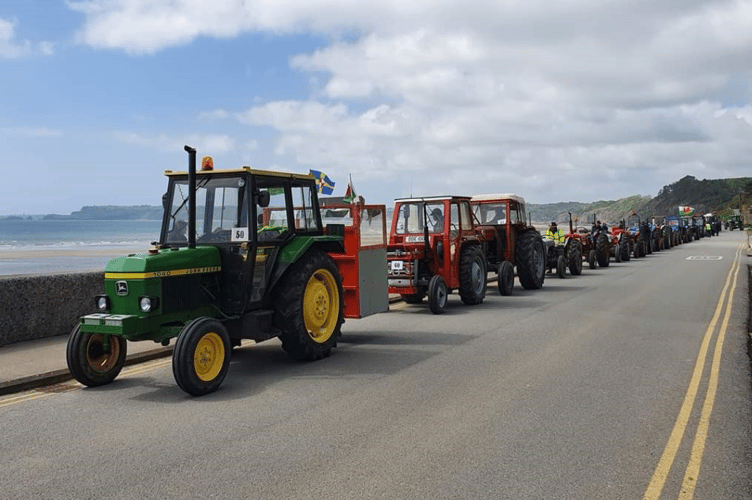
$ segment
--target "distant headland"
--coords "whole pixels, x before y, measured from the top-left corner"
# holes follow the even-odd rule
[[[0,217],[0,220],[71,220],[162,220],[163,208],[159,206],[139,205],[141,206],[84,206],[80,210],[72,212],[68,215],[55,214],[37,215],[13,215]]]

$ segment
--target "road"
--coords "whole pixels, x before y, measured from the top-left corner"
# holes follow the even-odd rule
[[[562,280],[549,276],[542,291],[524,291],[516,284],[514,296],[502,298],[493,287],[480,306],[466,306],[453,294],[446,314],[434,317],[425,305],[394,305],[390,313],[345,323],[343,340],[330,358],[314,363],[290,362],[275,341],[236,349],[228,377],[218,393],[191,399],[174,384],[169,359],[126,368],[113,385],[87,390],[73,383],[0,399],[3,438],[0,447],[0,497],[17,499],[250,498],[256,499],[367,498],[406,499],[611,499],[664,498],[731,499],[752,498],[752,404],[749,357],[747,353],[748,265],[745,234],[724,232],[717,236]]]

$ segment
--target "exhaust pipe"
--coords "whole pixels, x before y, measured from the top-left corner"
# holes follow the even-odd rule
[[[189,178],[188,182],[189,196],[188,245],[188,248],[195,248],[196,244],[196,149],[185,144],[184,149],[189,155]]]

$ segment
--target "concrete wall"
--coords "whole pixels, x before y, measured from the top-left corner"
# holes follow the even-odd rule
[[[102,272],[90,272],[40,276],[8,277],[0,278],[0,346],[22,341],[69,334],[80,316],[94,312],[94,296],[104,292],[104,278]]]

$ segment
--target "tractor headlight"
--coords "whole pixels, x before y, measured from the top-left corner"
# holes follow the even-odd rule
[[[96,308],[100,311],[105,311],[109,310],[109,298],[105,295],[98,295],[100,296],[96,296],[95,300]]]
[[[157,308],[158,304],[158,299],[155,297],[141,297],[139,300],[139,306],[142,312],[147,313],[151,312]]]

